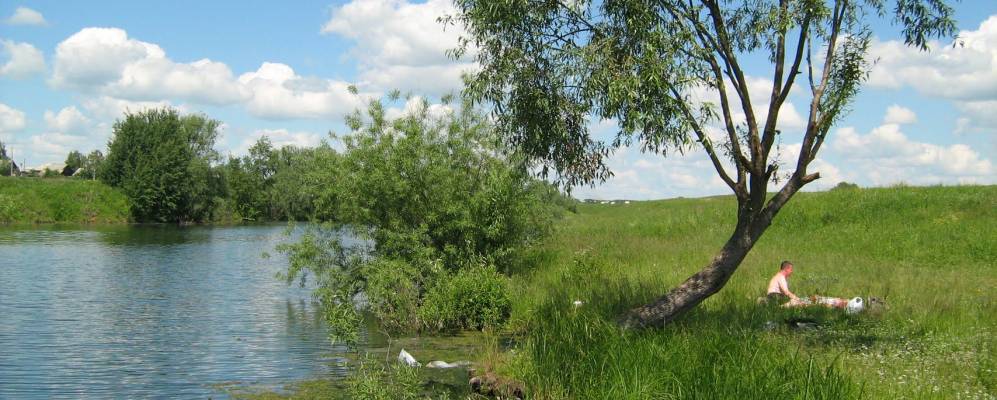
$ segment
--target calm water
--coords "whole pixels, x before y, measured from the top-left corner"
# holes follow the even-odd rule
[[[0,229],[0,398],[212,398],[226,397],[211,385],[231,383],[277,387],[286,382],[326,374],[338,374],[336,355],[341,353],[331,346],[306,288],[288,287],[273,276],[286,264],[277,254],[267,260],[260,255],[285,239],[281,225],[209,228],[144,227]]]

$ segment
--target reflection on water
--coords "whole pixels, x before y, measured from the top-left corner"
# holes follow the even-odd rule
[[[266,260],[260,256],[283,239],[283,226],[208,227],[122,226],[87,229],[56,227],[29,229],[0,229],[0,398],[53,398],[220,397],[210,384],[234,381],[257,385],[278,385],[286,381],[324,374],[342,374],[336,367],[341,349],[332,348],[307,288],[287,287],[273,276],[286,264],[278,254]]]

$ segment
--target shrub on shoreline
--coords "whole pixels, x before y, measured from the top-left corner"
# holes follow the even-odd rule
[[[315,212],[329,219],[324,226],[315,226],[300,242],[281,247],[289,255],[288,282],[311,274],[319,283],[319,291],[336,338],[354,337],[341,320],[357,321],[351,302],[362,292],[373,315],[388,333],[410,332],[419,327],[430,330],[479,329],[503,323],[509,313],[509,301],[499,274],[520,267],[526,250],[550,233],[559,193],[531,177],[527,169],[502,144],[487,117],[466,104],[455,109],[446,104],[432,107],[423,99],[412,97],[401,116],[391,119],[381,101],[371,101],[365,113],[356,112],[346,119],[351,132],[342,137],[345,148],[338,163],[334,181],[325,184],[323,197],[338,200]],[[349,230],[369,246],[351,246],[339,232]]]

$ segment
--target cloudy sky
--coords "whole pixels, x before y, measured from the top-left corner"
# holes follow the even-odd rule
[[[168,2],[105,1],[0,1],[0,139],[30,166],[62,161],[70,150],[104,149],[114,120],[126,112],[167,105],[189,112],[203,112],[225,123],[218,148],[226,154],[241,155],[258,136],[267,135],[277,144],[316,145],[330,130],[343,132],[342,116],[359,105],[346,88],[352,83],[369,96],[396,89],[435,98],[459,89],[461,72],[475,67],[470,61],[451,61],[444,52],[455,45],[461,30],[437,25],[437,16],[453,11],[448,0],[412,1],[401,0],[307,1],[241,1],[237,2],[176,0]],[[813,166],[824,177],[810,186],[811,190],[825,189],[843,180],[865,186],[885,186],[901,182],[916,184],[997,183],[997,29],[997,1],[965,0],[956,4],[959,33],[958,47],[949,40],[933,44],[930,54],[907,48],[897,41],[899,31],[887,21],[876,22],[873,52],[878,62],[850,114],[837,125]],[[642,154],[637,149],[620,149],[610,161],[616,177],[599,186],[576,188],[577,197],[642,199],[723,194],[728,190],[716,176],[706,157],[696,152],[665,156]],[[781,159],[790,160],[797,154],[807,100],[804,91],[795,91],[782,114]],[[748,68],[760,97],[764,96],[768,65],[753,58]],[[596,132],[611,132],[612,121],[592,121]]]

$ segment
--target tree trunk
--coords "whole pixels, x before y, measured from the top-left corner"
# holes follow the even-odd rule
[[[619,322],[625,328],[662,327],[718,291],[724,286],[756,242],[771,224],[775,216],[796,192],[806,184],[820,178],[819,173],[803,175],[805,170],[799,169],[789,179],[780,191],[773,196],[763,208],[761,204],[765,196],[764,185],[760,191],[752,193],[761,193],[760,197],[743,200],[739,200],[738,220],[734,232],[719,252],[708,265],[677,287],[647,305],[630,310]]]
[[[626,328],[662,327],[718,291],[724,286],[758,239],[771,222],[771,216],[762,214],[757,216],[747,223],[740,221],[735,230],[720,251],[706,267],[690,277],[679,286],[648,304],[631,310],[622,318],[621,325]]]

